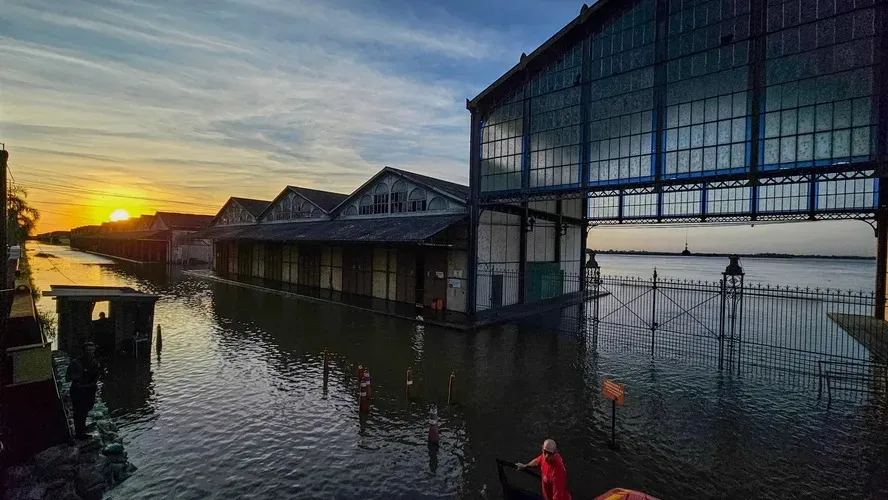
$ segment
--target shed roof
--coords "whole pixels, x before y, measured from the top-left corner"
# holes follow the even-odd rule
[[[408,217],[355,219],[340,219],[311,222],[301,222],[266,224],[257,224],[246,226],[213,227],[192,235],[193,238],[222,240],[227,239],[237,239],[259,241],[298,241],[388,243],[420,243],[451,226],[462,221],[467,217],[463,214],[445,214]]]

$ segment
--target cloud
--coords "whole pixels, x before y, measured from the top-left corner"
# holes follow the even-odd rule
[[[5,63],[0,79],[0,130],[22,183],[40,187],[40,175],[28,175],[28,165],[80,177],[95,171],[114,173],[115,182],[130,179],[138,186],[160,185],[180,193],[181,198],[221,204],[231,195],[270,198],[288,183],[349,192],[386,164],[464,182],[467,178],[468,117],[463,99],[489,83],[463,80],[449,73],[450,66],[465,61],[502,64],[503,45],[495,33],[474,34],[457,19],[439,15],[420,28],[411,16],[388,16],[342,8],[323,1],[229,0],[209,10],[188,2],[29,2],[13,0],[0,13],[0,57]],[[88,183],[72,177],[70,185],[87,189]]]

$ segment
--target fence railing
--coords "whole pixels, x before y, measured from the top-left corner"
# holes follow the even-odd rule
[[[818,389],[829,397],[849,393],[885,393],[888,380],[888,342],[878,343],[867,337],[866,344],[850,325],[868,322],[875,309],[875,296],[873,292],[746,283],[738,260],[734,258],[717,280],[705,281],[661,278],[655,270],[649,278],[604,275],[594,262],[581,273],[569,273],[557,268],[516,269],[480,269],[478,275],[478,311],[517,304],[528,304],[562,295],[582,292],[584,298],[580,313],[562,314],[559,328],[587,338],[595,349],[638,353],[654,358],[669,358],[738,375],[760,376],[798,386]],[[847,331],[831,318],[843,318]]]
[[[583,335],[589,335],[596,349],[631,351],[646,354],[653,358],[673,358],[738,374],[765,376],[807,387],[827,388],[831,398],[837,391],[866,393],[885,392],[888,370],[883,353],[872,352],[828,316],[865,317],[873,315],[876,299],[872,292],[778,286],[745,283],[741,267],[734,260],[719,281],[702,281],[663,279],[654,272],[650,279],[602,275],[597,267],[587,269],[586,288],[589,297],[598,297],[587,301]]]

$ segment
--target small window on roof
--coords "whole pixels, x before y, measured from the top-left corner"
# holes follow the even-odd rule
[[[429,202],[428,209],[430,211],[434,211],[447,210],[448,206],[447,201],[440,197],[435,197]]]
[[[310,202],[306,201],[300,206],[298,214],[293,218],[309,218],[313,216],[314,207]]]
[[[401,213],[407,211],[407,187],[406,183],[402,181],[398,181],[392,186],[391,197],[391,213]]]
[[[424,212],[427,208],[427,196],[425,190],[421,188],[416,188],[411,191],[408,200],[408,212]]]
[[[372,214],[383,214],[388,213],[389,192],[388,187],[385,183],[380,182],[374,189]]]
[[[349,216],[358,214],[358,211],[355,205],[349,205],[345,212],[345,215]]]
[[[370,195],[365,195],[360,199],[359,210],[359,215],[367,215],[372,214],[373,206],[373,200]]]

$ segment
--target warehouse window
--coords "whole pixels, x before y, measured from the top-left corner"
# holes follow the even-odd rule
[[[447,203],[445,199],[438,197],[434,197],[427,206],[430,211],[437,211],[446,210],[448,207]]]
[[[426,211],[427,207],[426,194],[425,190],[420,188],[416,188],[411,191],[409,196],[408,209],[409,212],[421,212]]]
[[[391,213],[401,213],[407,211],[407,185],[402,181],[398,181],[393,185],[391,195]]]
[[[388,187],[385,183],[378,183],[374,190],[372,212],[374,214],[383,214],[388,213],[389,192]]]
[[[373,199],[368,195],[366,195],[361,198],[359,208],[359,215],[367,215],[372,214],[373,206]]]

